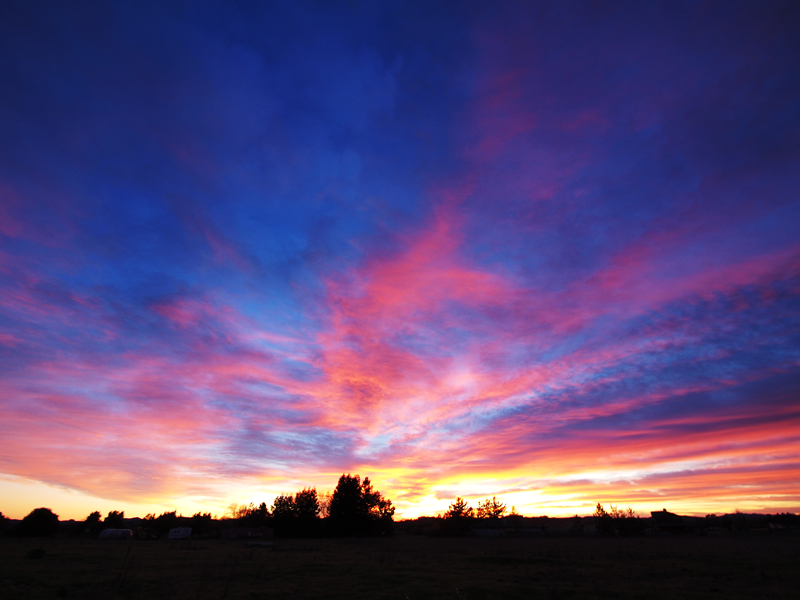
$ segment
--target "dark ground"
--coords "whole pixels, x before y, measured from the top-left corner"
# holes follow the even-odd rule
[[[275,540],[274,548],[249,548],[241,541],[106,541],[62,538],[40,539],[0,538],[0,598],[7,600],[34,598],[143,598],[229,599],[240,598],[388,598],[396,599],[573,598],[800,598],[800,536],[753,534],[644,538],[538,538],[516,539],[445,538],[406,536],[384,539]]]

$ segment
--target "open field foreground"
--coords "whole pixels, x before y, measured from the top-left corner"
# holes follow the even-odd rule
[[[409,600],[428,598],[470,599],[495,598],[796,598],[800,586],[800,538],[792,535],[729,535],[723,536],[656,538],[538,538],[516,539],[438,538],[403,536],[386,539],[344,539],[276,540],[273,548],[246,547],[243,541],[124,542],[65,539],[0,539],[0,597],[9,600],[35,598],[181,598],[193,599],[280,598],[379,598]]]

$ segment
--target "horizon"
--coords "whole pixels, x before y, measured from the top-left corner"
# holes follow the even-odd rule
[[[698,513],[685,513],[679,510],[663,508],[659,510],[647,511],[642,514],[628,505],[618,504],[609,504],[607,509],[632,510],[634,518],[650,518],[652,513],[665,511],[670,513],[693,518],[720,517],[735,515],[739,514],[744,515],[776,516],[782,514],[796,514],[789,512],[739,511],[719,514],[715,513],[702,514]],[[506,505],[504,514],[500,518],[515,516],[526,518],[541,518],[568,519],[577,517],[582,518],[591,518],[596,517],[594,506],[591,513],[583,514],[577,513],[564,515],[534,514],[526,514],[519,512],[512,515],[511,510],[517,508]],[[91,513],[82,518],[69,517],[65,518],[55,510],[50,507],[37,507],[18,517],[12,517],[0,511],[3,516],[12,520],[19,521],[25,516],[34,510],[44,508],[51,511],[58,517],[60,522],[78,522],[85,521]],[[421,514],[414,517],[403,517],[394,519],[395,522],[411,521],[421,518],[443,518],[445,510],[434,514]],[[209,513],[214,521],[231,520],[238,519],[230,512],[230,508],[225,514],[217,514]],[[123,519],[132,519],[145,520],[148,516],[158,517],[159,513],[147,513],[143,516],[126,514],[126,511],[119,511],[124,515]],[[175,512],[178,518],[190,518],[201,513],[185,514],[177,508],[160,514]],[[471,500],[466,500],[467,506],[474,508],[482,500],[486,500],[490,498],[476,498]],[[104,515],[102,511],[95,511],[100,513],[101,523],[111,511]],[[273,503],[266,503],[270,512],[273,507]],[[261,503],[253,503],[248,506],[257,506]],[[606,505],[599,503],[605,509]],[[473,518],[481,520],[478,516]],[[246,505],[236,505],[241,507]],[[327,518],[323,516],[319,518]]]
[[[597,503],[698,515],[741,512],[800,513],[800,7],[797,3],[676,2],[601,4],[276,2],[263,7],[206,1],[143,6],[120,2],[97,6],[5,2],[0,12],[0,510],[18,519],[38,505],[80,521],[93,511],[159,514],[173,509],[222,515],[230,504],[257,503],[307,487],[332,491],[341,473],[361,474],[394,503],[398,520],[444,511],[457,496],[473,500],[495,496],[521,513],[563,516],[592,511]]]

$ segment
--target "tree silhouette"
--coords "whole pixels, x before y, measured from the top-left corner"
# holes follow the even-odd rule
[[[272,514],[275,519],[290,519],[294,517],[296,513],[296,507],[294,499],[290,493],[286,495],[280,495],[275,498],[272,507]]]
[[[381,493],[373,489],[369,478],[364,478],[363,483],[358,475],[343,474],[340,478],[331,498],[328,518],[332,534],[337,535],[375,535],[391,533],[393,522],[392,518],[395,511],[390,500],[384,499]]]
[[[192,528],[192,535],[207,535],[212,532],[213,524],[213,519],[211,513],[207,513],[197,512],[191,517],[189,526]]]
[[[157,517],[149,513],[145,518],[158,533],[160,535],[167,535],[171,529],[181,526],[181,517],[177,517],[177,511],[173,511],[169,512],[165,512]]]
[[[638,519],[630,506],[626,509],[621,509],[611,504],[607,512],[602,505],[598,503],[593,514],[596,530],[602,534],[631,535],[643,532],[644,527]]]
[[[96,536],[103,527],[101,513],[98,511],[94,511],[85,518],[83,524],[83,528],[82,533],[89,533]]]
[[[245,518],[247,514],[248,509],[248,505],[240,505],[237,503],[233,503],[228,506],[226,513],[231,517],[225,517],[237,521]]]
[[[385,526],[388,518],[388,524],[392,524],[392,518],[395,510],[390,500],[384,499],[381,493],[373,489],[369,478],[365,478],[362,484],[362,492],[368,515],[372,519],[373,523],[377,522]]]
[[[294,500],[295,507],[298,517],[302,519],[312,519],[317,517],[320,511],[320,508],[317,496],[317,492],[315,488],[305,489],[296,493]]]
[[[239,525],[253,527],[261,527],[268,526],[271,520],[271,513],[265,502],[263,502],[257,506],[252,501],[249,505],[233,503],[228,507],[227,511],[230,516],[229,518],[236,521]]]
[[[468,505],[467,502],[460,497],[457,497],[455,501],[450,504],[448,511],[444,514],[444,518],[447,519],[472,518],[474,515],[474,509]]]
[[[59,525],[58,515],[54,514],[50,508],[36,508],[23,519],[18,528],[18,533],[22,536],[41,537],[54,535],[58,531]]]
[[[105,519],[104,518],[103,524],[105,528],[116,529],[120,529],[124,527],[124,511],[110,511]]]
[[[506,505],[497,500],[495,496],[490,501],[489,499],[479,503],[477,511],[477,517],[480,519],[498,519],[503,516],[506,510]]]
[[[442,526],[443,533],[447,535],[462,535],[470,531],[471,522],[474,517],[474,509],[468,505],[466,501],[458,496],[455,501],[450,504],[448,511],[443,515],[444,519]]]
[[[265,502],[261,502],[258,506],[252,515],[254,521],[254,525],[259,527],[263,527],[268,525],[272,516]]]
[[[291,536],[296,527],[297,509],[293,495],[287,494],[277,496],[274,501],[272,507],[272,515],[273,523],[276,533],[280,536]]]
[[[366,514],[366,510],[362,495],[360,476],[353,477],[342,474],[332,495],[329,510],[329,521],[335,534],[343,535],[350,534],[358,534],[363,527]]]
[[[295,494],[294,501],[296,520],[296,534],[303,536],[312,536],[318,531],[320,507],[317,495],[316,488],[305,488]]]

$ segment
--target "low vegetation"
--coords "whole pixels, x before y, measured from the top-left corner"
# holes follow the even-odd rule
[[[393,537],[277,539],[272,547],[247,547],[245,540],[109,541],[68,538],[0,538],[0,596],[5,600],[25,600],[38,598],[123,599],[183,599],[324,598],[420,600],[424,599],[607,598],[699,599],[792,598],[800,587],[800,557],[795,536],[727,533],[723,535],[628,538],[606,537],[450,538],[399,534]]]

